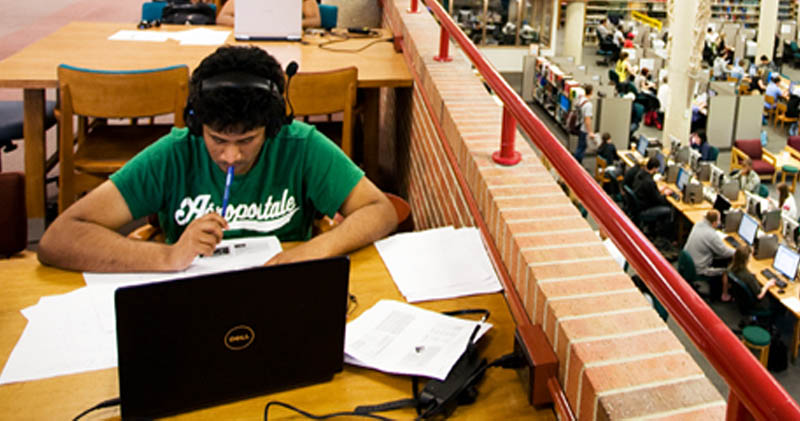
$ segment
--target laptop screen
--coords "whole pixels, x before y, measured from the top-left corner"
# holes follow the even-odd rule
[[[120,288],[115,293],[119,385],[123,418],[156,418],[223,402],[328,380],[343,367],[344,340],[348,294],[349,260],[346,256],[257,268]]]
[[[780,244],[773,262],[773,268],[791,280],[795,278],[800,260],[800,255],[792,250],[788,247],[782,244]]]
[[[731,205],[730,201],[721,194],[717,194],[713,207],[720,212],[721,215],[724,215],[727,210],[730,209]]]
[[[738,234],[747,244],[752,245],[754,241],[759,226],[757,221],[749,215],[744,214],[738,229]]]

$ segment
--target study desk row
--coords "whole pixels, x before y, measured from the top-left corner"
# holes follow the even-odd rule
[[[798,347],[800,347],[800,308],[799,304],[796,300],[800,297],[800,282],[795,278],[793,282],[788,282],[786,288],[781,288],[774,286],[769,289],[770,294],[776,298],[795,318],[791,347],[792,359],[795,360],[798,354]],[[706,214],[712,207],[707,201],[694,205],[686,204],[682,202],[678,203],[674,203],[673,199],[669,198],[670,202],[678,211],[692,226],[704,218]],[[761,272],[763,270],[772,266],[773,258],[757,259],[750,257],[748,264],[748,270],[753,273],[761,285],[765,285],[769,280]],[[783,243],[784,239],[779,229],[766,233],[767,234],[776,234],[779,242]],[[738,233],[729,233],[743,243],[745,241],[739,237]],[[734,202],[731,206],[742,208],[742,203]],[[726,242],[726,246],[733,247]]]
[[[121,30],[136,30],[136,23],[71,22],[0,62],[0,88],[24,89],[24,118],[26,197],[27,212],[34,232],[43,231],[45,211],[45,162],[44,119],[45,89],[58,87],[57,66],[63,63],[91,69],[114,70],[143,70],[185,64],[192,70],[207,56],[217,49],[217,45],[181,45],[176,41],[157,42],[108,40],[109,36]],[[380,104],[380,88],[411,87],[412,78],[402,54],[395,51],[389,31],[380,31],[385,41],[358,50],[374,40],[369,38],[348,40],[335,46],[351,52],[339,52],[318,47],[326,40],[317,36],[305,36],[303,42],[238,42],[230,35],[225,44],[240,45],[255,45],[265,49],[285,67],[291,60],[298,63],[300,72],[324,71],[353,66],[358,67],[358,88],[363,100],[366,173],[374,179],[377,174]],[[164,25],[147,31],[176,31],[187,30],[184,25]]]
[[[370,405],[412,397],[410,377],[386,374],[373,370],[348,365],[328,382],[238,401],[182,414],[169,419],[214,420],[261,420],[266,402],[278,400],[317,414],[351,410],[360,405]],[[82,411],[104,400],[119,396],[116,368],[112,368],[0,386],[0,413],[22,418],[39,420],[70,419]],[[0,290],[5,291],[0,296],[0,367],[4,367],[27,323],[20,310],[34,304],[43,296],[66,293],[85,285],[81,274],[40,265],[33,253],[27,251],[10,259],[0,260]],[[452,419],[523,419],[554,420],[552,409],[536,409],[530,406],[522,383],[515,370],[489,369],[478,388],[479,393],[475,403],[457,408]],[[513,350],[515,326],[502,293],[490,294],[421,303],[420,307],[437,311],[483,308],[491,312],[490,322],[494,326],[479,343],[481,355],[492,360]],[[351,254],[350,292],[356,296],[358,305],[349,318],[353,319],[382,299],[403,300],[374,246],[369,246]],[[119,407],[98,411],[91,419],[119,419]],[[297,419],[295,413],[278,408],[270,410],[270,419]],[[412,408],[384,413],[390,418],[413,419],[416,415]]]

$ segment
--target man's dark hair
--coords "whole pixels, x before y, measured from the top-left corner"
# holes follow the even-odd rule
[[[760,58],[761,61],[769,61],[769,59],[766,55],[762,55]]]
[[[584,91],[587,96],[592,94],[593,90],[594,89],[592,84],[588,84],[584,85]]]
[[[650,157],[647,162],[646,167],[647,170],[651,170],[655,168],[659,168],[660,167],[660,163],[658,159],[654,157]]]
[[[274,137],[285,122],[286,110],[282,97],[284,90],[284,73],[279,63],[265,51],[257,47],[222,46],[202,61],[192,74],[189,87],[188,105],[191,109],[198,124],[205,124],[215,131],[226,133],[243,133],[264,126],[266,139]],[[222,87],[201,92],[202,81],[215,76],[232,72],[241,72],[267,79],[278,88],[279,95],[257,87]]]
[[[707,142],[707,135],[705,130],[698,130],[696,133],[696,134],[700,140],[700,143],[701,145]]]

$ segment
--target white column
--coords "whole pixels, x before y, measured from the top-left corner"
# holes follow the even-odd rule
[[[761,0],[760,4],[758,32],[757,41],[756,62],[758,62],[758,58],[765,54],[772,61],[773,57],[774,44],[777,23],[778,9],[778,0]]]
[[[565,24],[564,55],[574,57],[576,66],[582,64],[582,49],[584,32],[585,10],[586,10],[585,3],[581,1],[568,2],[566,8]]]
[[[552,0],[552,14],[550,42],[550,50],[555,53],[557,49],[557,32],[559,25],[559,21],[560,7],[559,0]]]
[[[696,25],[696,12],[698,8],[698,0],[675,0],[674,7],[674,12],[669,21],[669,31],[671,39],[668,64],[668,84],[670,88],[670,100],[666,107],[663,131],[663,142],[668,145],[670,141],[670,136],[674,136],[684,143],[688,142],[691,119],[691,90],[693,86],[693,82],[690,77],[690,57],[693,52],[694,37],[693,33]]]

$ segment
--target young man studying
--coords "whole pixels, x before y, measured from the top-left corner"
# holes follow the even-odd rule
[[[42,263],[68,269],[91,271],[175,271],[184,269],[199,255],[210,255],[223,238],[274,234],[282,241],[307,241],[277,255],[267,263],[283,263],[343,254],[368,244],[388,234],[396,225],[395,211],[388,199],[335,144],[307,124],[286,120],[286,108],[283,100],[284,73],[277,61],[261,48],[224,46],[203,60],[192,75],[186,112],[187,128],[173,128],[172,132],[141,152],[108,180],[63,212],[46,231],[39,245],[38,257]],[[155,213],[166,236],[166,243],[135,241],[121,235],[115,231],[130,221]],[[336,228],[310,239],[312,220],[321,214],[333,216],[338,211],[345,218]],[[226,182],[227,172],[232,172],[231,182]]]

